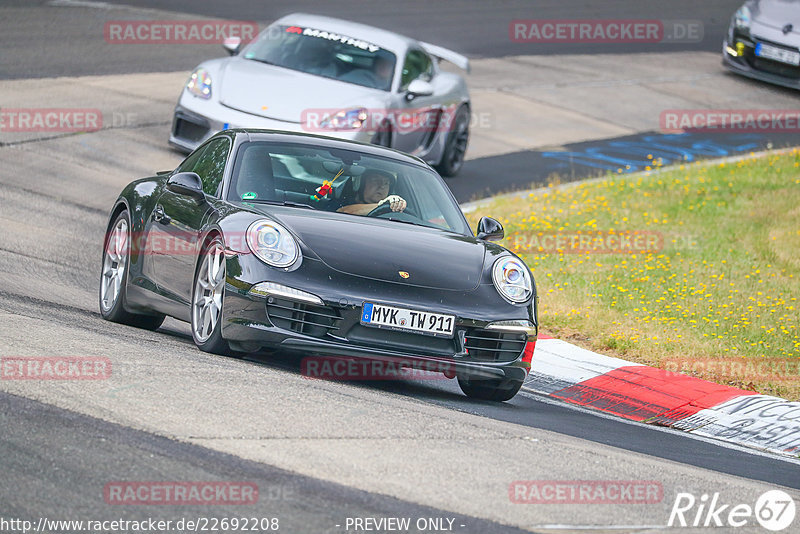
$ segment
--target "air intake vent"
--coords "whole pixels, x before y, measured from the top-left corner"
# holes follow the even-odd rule
[[[302,334],[317,337],[323,337],[330,332],[338,330],[341,317],[337,310],[329,307],[312,305],[283,299],[278,299],[270,297],[266,305],[268,317],[276,327]]]
[[[465,345],[470,359],[481,361],[499,362],[514,361],[523,351],[527,341],[527,335],[520,333],[514,333],[480,329],[468,329],[465,338]]]
[[[200,142],[209,132],[209,128],[181,118],[177,118],[174,127],[174,136],[177,138],[184,139],[195,142]]]
[[[800,78],[800,68],[775,61],[758,57],[754,57],[751,63],[754,68],[772,74],[793,79],[797,79]]]

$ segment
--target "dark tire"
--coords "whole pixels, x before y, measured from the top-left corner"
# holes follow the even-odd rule
[[[392,133],[390,124],[388,122],[384,122],[381,126],[379,131],[375,133],[371,143],[375,145],[390,148],[392,147]]]
[[[191,307],[191,329],[194,342],[201,351],[222,355],[231,355],[230,347],[222,337],[222,308],[226,275],[225,266],[224,244],[220,236],[215,236],[205,244],[197,261],[193,287]]]
[[[125,309],[125,304],[129,267],[131,240],[131,224],[128,212],[124,209],[114,220],[106,234],[103,245],[103,254],[99,295],[99,305],[101,316],[106,320],[127,325],[150,330],[155,330],[163,323],[165,316],[161,314],[148,315],[131,313]]]
[[[458,382],[461,389],[469,398],[501,402],[512,399],[519,391],[523,383],[522,381],[510,379],[481,379],[458,376]]]
[[[464,105],[459,108],[451,125],[445,144],[445,148],[440,162],[436,167],[441,175],[451,177],[456,175],[462,168],[469,139],[469,123],[470,119],[468,107]]]

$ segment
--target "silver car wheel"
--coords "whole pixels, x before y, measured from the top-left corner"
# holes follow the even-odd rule
[[[122,217],[118,221],[106,243],[101,284],[101,304],[105,312],[110,311],[114,306],[119,298],[127,264],[129,244],[128,239],[128,222]]]
[[[201,343],[207,341],[214,331],[221,316],[223,294],[225,279],[225,259],[223,247],[220,243],[215,241],[210,244],[205,250],[203,261],[197,273],[192,308],[192,326],[196,340]]]

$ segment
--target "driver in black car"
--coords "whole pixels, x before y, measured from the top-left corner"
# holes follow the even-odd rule
[[[354,203],[341,207],[337,211],[347,213],[361,215],[367,215],[381,205],[387,203],[393,212],[401,212],[405,210],[407,205],[406,201],[401,197],[397,195],[388,195],[395,178],[390,174],[381,170],[371,169],[364,172],[361,178],[362,183],[360,188],[356,194]]]

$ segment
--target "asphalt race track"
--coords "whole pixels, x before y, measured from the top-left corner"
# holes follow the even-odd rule
[[[752,133],[690,132],[679,134],[666,134],[658,132],[646,132],[629,136],[567,144],[557,151],[549,150],[531,150],[475,159],[465,162],[463,171],[457,177],[446,180],[458,200],[464,202],[487,196],[494,193],[539,187],[547,184],[549,179],[556,176],[565,181],[614,173],[623,169],[627,172],[644,171],[653,161],[647,157],[661,158],[664,165],[697,161],[711,157],[723,157],[789,146],[796,146],[800,141],[800,135],[792,132]],[[486,181],[485,176],[494,176],[491,181]]]
[[[662,83],[691,87],[697,108],[709,86],[723,86],[791,106],[796,94],[702,69],[715,64],[721,36],[738,1],[673,2],[667,14],[662,1],[609,2],[585,7],[587,2],[359,2],[193,2],[133,0],[97,2],[0,1],[0,107],[100,107],[138,118],[82,135],[0,135],[0,356],[98,356],[111,360],[111,379],[88,381],[0,381],[0,532],[23,532],[2,520],[169,520],[234,517],[279,518],[281,532],[308,534],[365,531],[348,525],[353,518],[411,518],[411,532],[662,532],[679,493],[718,495],[722,503],[753,505],[766,490],[784,489],[800,503],[800,462],[592,413],[524,392],[505,404],[468,401],[453,380],[341,382],[306,379],[300,372],[300,356],[255,353],[241,360],[198,352],[186,324],[169,319],[154,333],[102,321],[97,305],[101,250],[108,209],[122,187],[132,179],[175,166],[182,158],[165,145],[176,94],[173,85],[200,60],[220,54],[218,45],[160,47],[151,45],[108,47],[102,40],[103,21],[130,18],[192,18],[218,16],[266,23],[288,12],[306,10],[377,24],[468,53],[476,61],[475,90],[497,121],[518,96],[510,88],[520,76],[539,76],[539,71],[494,70],[506,56],[533,56],[548,77],[558,73],[548,61],[563,64],[613,64],[615,55],[632,65],[645,54],[669,54],[663,65],[685,64],[690,72]],[[674,163],[800,144],[793,133],[663,133],[612,110],[604,110],[618,121],[587,118],[571,109],[557,140],[496,151],[494,132],[475,131],[476,154],[449,184],[460,201],[543,183],[553,174],[572,180],[646,165],[648,153]],[[519,45],[508,40],[508,22],[528,18],[644,18],[701,20],[705,38],[689,44],[556,47]],[[135,481],[218,481],[256,484],[260,498],[251,505],[122,505],[110,503],[103,491],[108,484]],[[515,481],[656,481],[664,491],[658,502],[630,504],[517,504],[508,492]],[[588,99],[593,89],[580,83],[564,86],[565,105],[537,106],[555,123],[572,100]],[[646,110],[660,92],[631,74],[629,108]],[[740,532],[763,532],[754,521]],[[50,526],[48,533],[80,531]],[[734,98],[724,94],[716,104],[721,107]],[[599,133],[588,137],[583,124]]]
[[[166,479],[175,480],[245,480],[258,484],[260,497],[258,507],[250,512],[264,517],[279,518],[281,530],[297,532],[330,532],[348,516],[367,517],[376,516],[450,518],[462,533],[525,532],[499,524],[460,515],[291,473],[275,467],[175,441],[39,403],[0,393],[1,405],[0,420],[5,428],[14,427],[20,418],[30,422],[23,430],[7,434],[0,447],[10,477],[4,478],[4,486],[15,489],[13,495],[4,495],[4,517],[30,517],[31,502],[37,502],[38,511],[47,510],[50,518],[93,517],[96,512],[98,492],[101,496],[108,472],[118,472],[118,465],[131,466],[125,475],[142,480]],[[169,520],[179,516],[193,517],[198,515],[197,507],[185,505],[158,510],[154,513],[142,507],[126,514],[127,520]],[[201,513],[207,517],[238,517],[237,505],[215,507],[212,513]],[[53,468],[41,472],[42,462],[48,458]]]
[[[580,0],[533,2],[526,0],[505,0],[499,5],[478,0],[457,0],[433,4],[423,0],[403,2],[370,2],[368,9],[362,1],[351,0],[323,3],[311,0],[258,2],[235,0],[224,3],[206,0],[191,2],[179,0],[110,0],[99,4],[152,8],[201,17],[215,17],[268,23],[291,12],[311,12],[391,28],[415,38],[426,40],[467,53],[472,57],[495,57],[508,55],[564,53],[563,44],[516,44],[508,40],[508,23],[515,19],[570,19],[577,13],[588,19],[688,19],[702,21],[704,30],[701,42],[668,44],[668,51],[691,50],[717,51],[732,12],[739,6],[738,0],[708,0],[701,3],[685,0],[671,2],[670,12],[686,14],[666,17],[661,2],[655,0],[598,2],[593,5]],[[45,12],[49,5],[68,6],[71,0],[50,2],[43,0],[3,0],[0,5],[22,10],[15,23],[4,34],[4,48],[7,52],[0,60],[0,72],[3,76],[30,77],[177,70],[217,53],[217,45],[169,54],[167,58],[154,46],[140,44],[139,51],[116,54],[96,45],[85,28],[94,20],[101,21],[103,13],[78,12],[68,15],[71,21],[65,24],[55,24]],[[574,43],[569,45],[568,53],[624,53],[664,50],[660,44],[590,44]],[[103,9],[114,13],[113,21],[140,17],[127,9]]]

